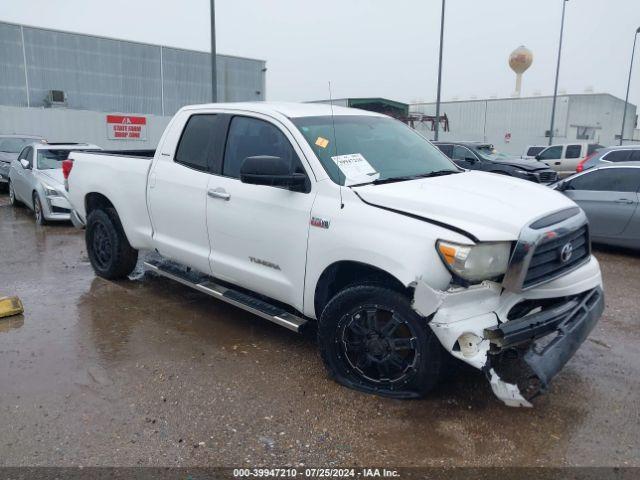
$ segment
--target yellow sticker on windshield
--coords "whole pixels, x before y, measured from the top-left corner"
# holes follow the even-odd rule
[[[321,137],[317,137],[315,144],[316,145],[324,149],[325,148],[328,146],[329,142],[329,140],[325,138]]]

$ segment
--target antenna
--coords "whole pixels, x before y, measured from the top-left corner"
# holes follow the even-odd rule
[[[328,81],[329,97],[330,106],[331,110],[331,116],[332,124],[334,139],[334,155],[337,156],[338,154],[337,136],[336,135],[335,122],[333,106],[332,92],[331,85],[331,81]],[[339,185],[340,197],[340,201],[341,209],[345,207],[342,199],[342,185]],[[338,166],[338,173],[339,179],[342,172]],[[345,178],[346,181],[346,175]]]

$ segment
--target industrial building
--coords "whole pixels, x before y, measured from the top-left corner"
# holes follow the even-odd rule
[[[211,102],[211,57],[209,53],[66,32],[0,22],[0,133],[24,133],[40,135],[52,141],[85,141],[109,148],[154,148],[170,117],[183,105]],[[217,54],[217,93],[219,102],[265,100],[266,61]],[[142,126],[129,135],[119,135],[118,121]]]
[[[441,102],[439,140],[478,141],[493,143],[501,152],[520,156],[528,145],[547,145],[549,141],[549,131],[553,96],[533,96],[492,99],[453,101]],[[606,146],[618,144],[625,101],[606,93],[558,94],[555,114],[554,143],[564,143],[578,141],[598,143]],[[433,139],[435,103],[418,103],[410,106],[410,123],[428,138]],[[628,104],[624,138],[626,143],[630,143],[637,123],[636,105]]]

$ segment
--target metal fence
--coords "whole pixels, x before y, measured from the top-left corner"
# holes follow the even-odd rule
[[[201,52],[17,25],[0,22],[0,101],[1,105],[40,107],[47,105],[46,99],[51,90],[65,91],[67,108],[87,110],[170,115],[184,105],[210,102],[210,54]],[[221,55],[217,55],[218,80],[217,85],[219,101],[248,101],[265,99],[265,61]]]

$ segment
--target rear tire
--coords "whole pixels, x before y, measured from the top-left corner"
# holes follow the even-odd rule
[[[136,265],[139,252],[129,244],[116,211],[112,207],[105,210],[100,209],[94,210],[88,215],[85,237],[88,255],[92,266],[97,275],[110,280],[126,278],[132,272]]]
[[[394,398],[415,398],[423,396],[436,386],[445,365],[444,358],[446,353],[424,318],[414,311],[406,295],[381,285],[373,284],[363,284],[345,288],[329,301],[322,313],[318,329],[318,339],[321,355],[329,375],[339,383],[354,389]]]
[[[14,191],[13,185],[11,181],[8,182],[9,198],[10,203],[13,207],[17,207],[22,206],[22,204],[17,198],[15,194],[15,189]]]

